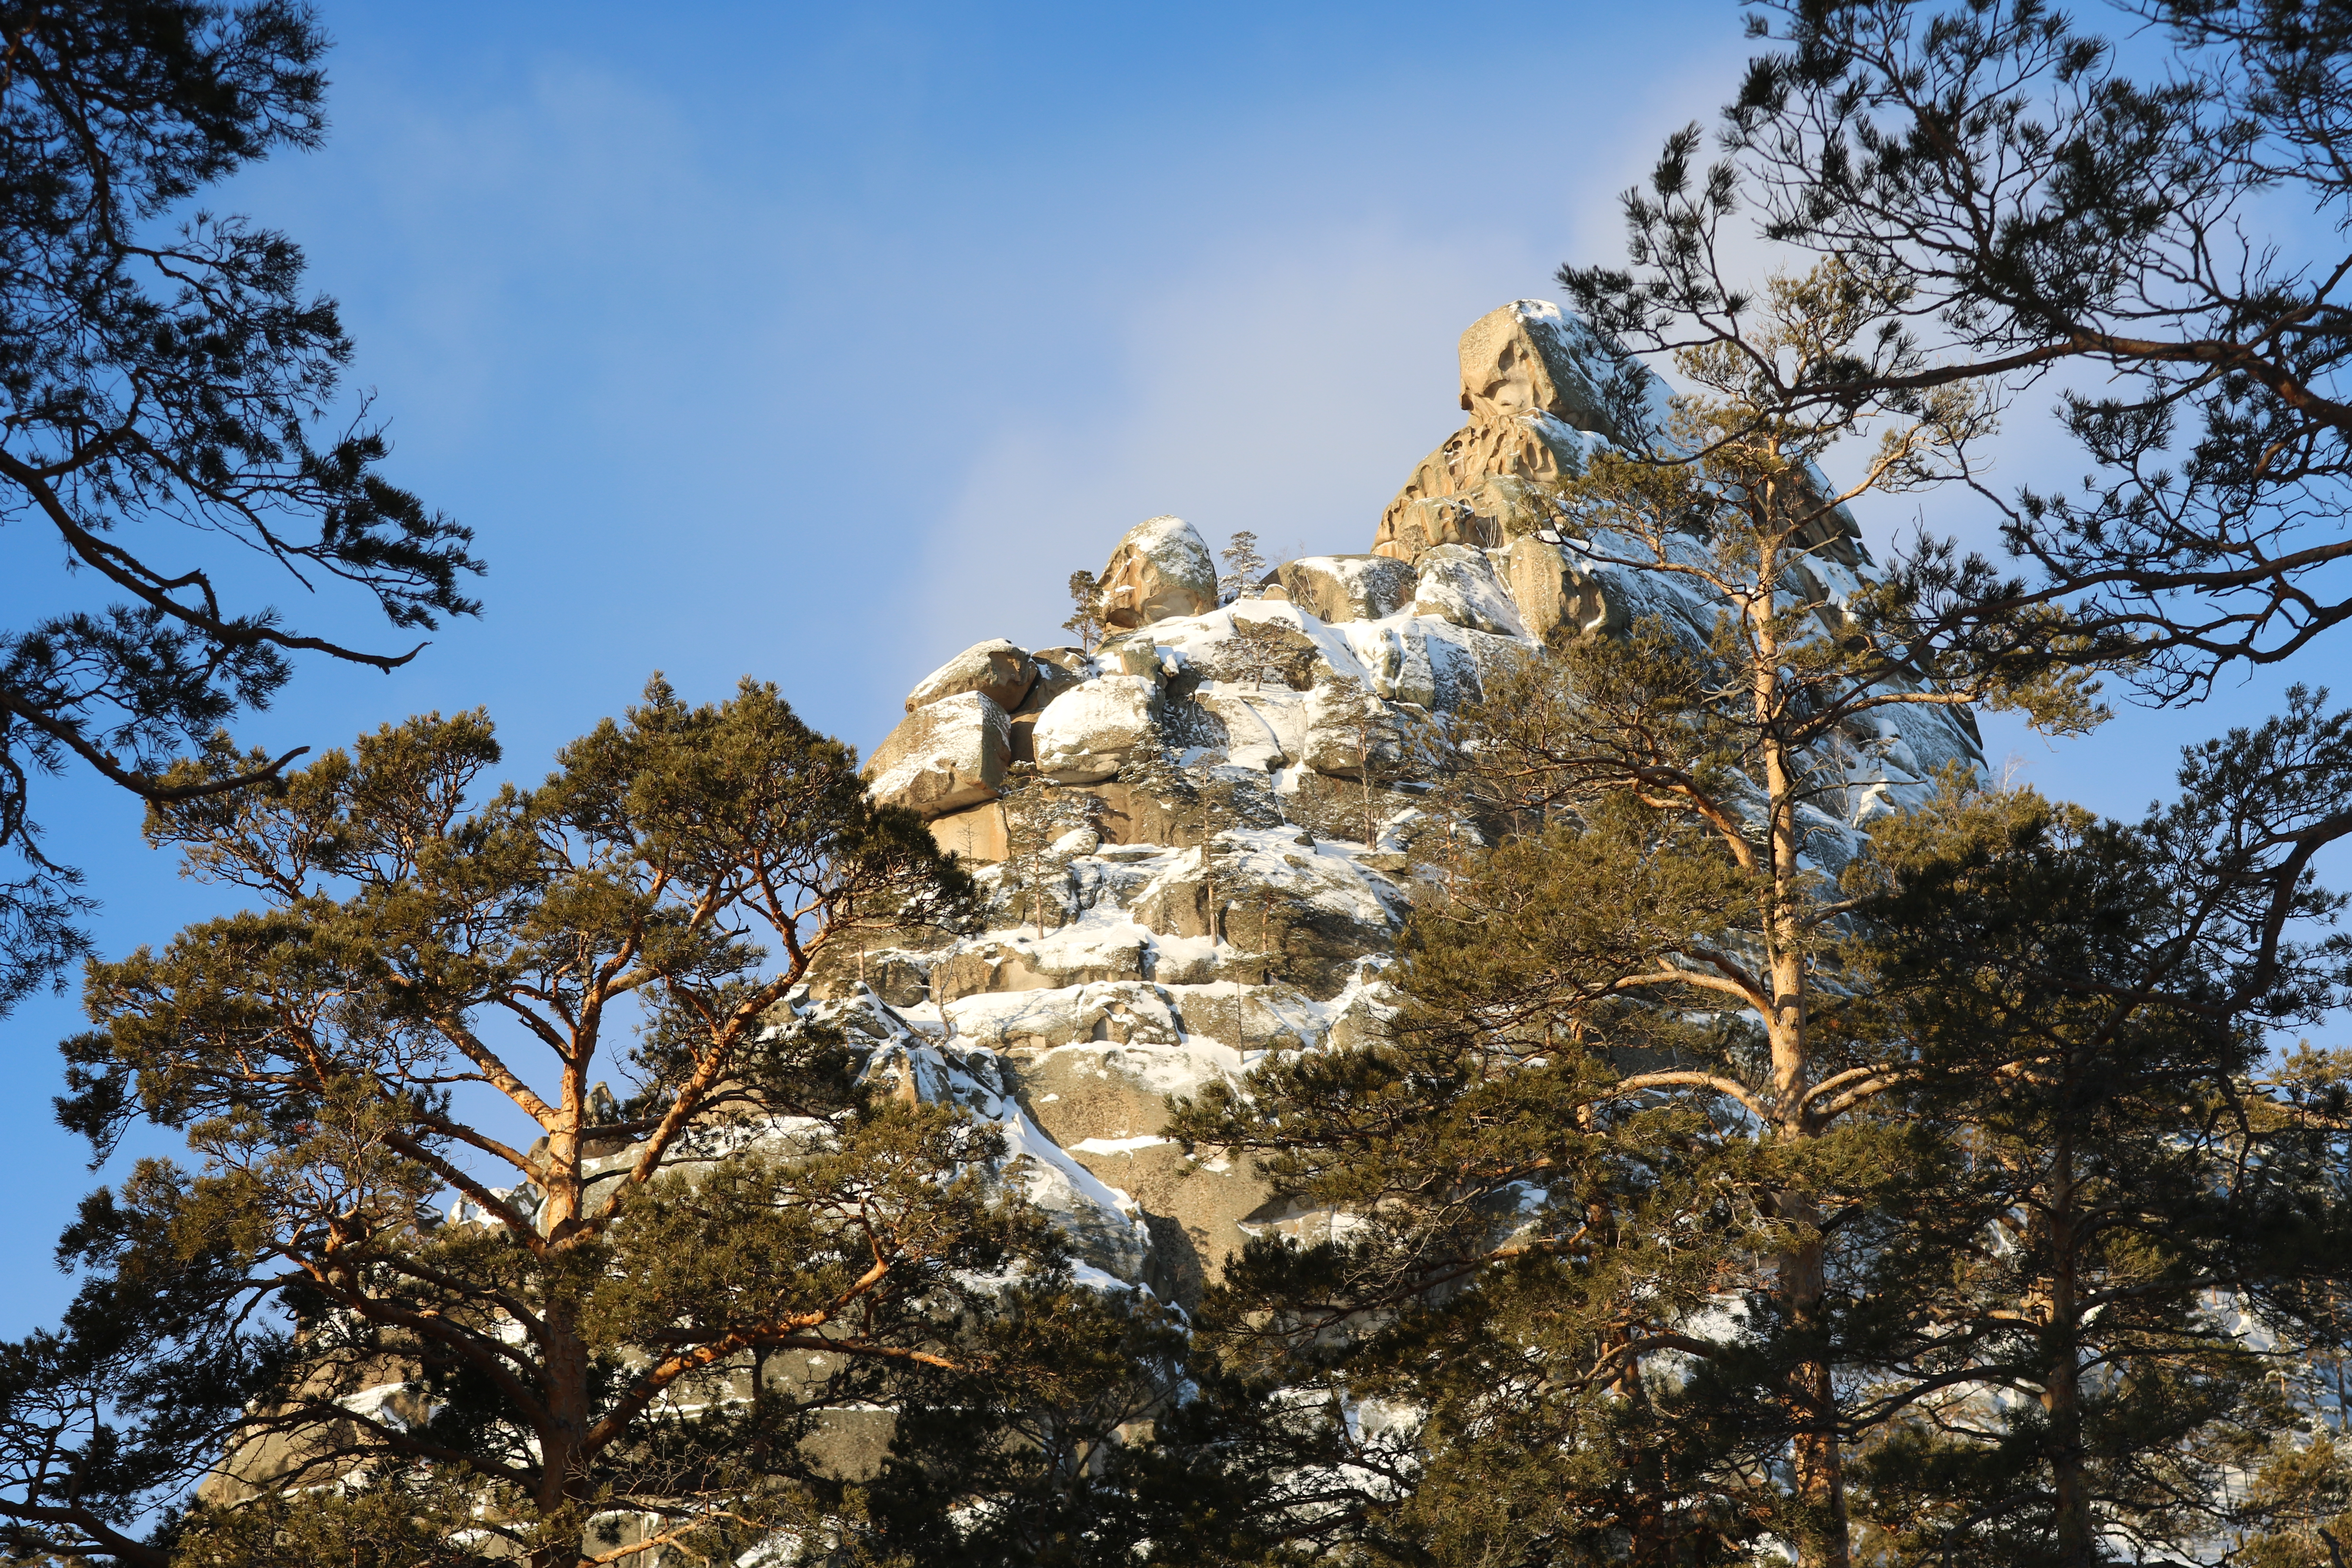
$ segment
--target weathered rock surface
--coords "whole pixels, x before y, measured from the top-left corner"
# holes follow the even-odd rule
[[[1217,605],[1220,576],[1207,545],[1187,522],[1171,515],[1150,519],[1128,531],[1114,551],[1099,578],[1104,618],[1113,627],[1132,628],[1175,616],[1202,614]]]
[[[1486,551],[1460,544],[1443,544],[1425,552],[1416,560],[1417,583],[1411,611],[1417,616],[1433,616],[1460,626],[1507,637],[1525,636],[1527,630],[1518,609],[1498,578]]]
[[[1563,639],[1622,631],[1627,624],[1623,595],[1611,593],[1599,574],[1586,565],[1571,549],[1531,536],[1513,540],[1504,559],[1509,593],[1526,633],[1552,647]]]
[[[1141,676],[1111,674],[1081,683],[1057,696],[1037,717],[1033,741],[1037,767],[1044,773],[1066,784],[1110,779],[1139,748],[1156,743],[1160,695],[1157,682]]]
[[[933,701],[910,712],[877,748],[865,771],[871,795],[879,803],[907,806],[928,817],[936,817],[993,799],[1002,789],[1011,755],[1009,719],[1002,706],[980,691],[965,691]]]
[[[941,850],[957,854],[968,860],[989,862],[1003,861],[1009,850],[1008,827],[1002,806],[992,800],[936,817],[929,822],[930,833]]]
[[[1018,709],[1037,676],[1036,668],[1028,654],[1005,639],[985,641],[963,651],[919,682],[905,700],[908,713],[947,697],[971,691],[981,692],[1009,712]]]
[[[1462,407],[1480,425],[1537,412],[1551,416],[1582,430],[1609,431],[1612,425],[1594,369],[1598,348],[1588,329],[1544,300],[1519,300],[1488,313],[1465,330],[1458,345],[1462,381]]]
[[[1406,563],[1378,555],[1309,556],[1286,563],[1279,569],[1280,581],[1291,603],[1327,623],[1380,619],[1394,614],[1412,602],[1417,579]]]
[[[1461,404],[1472,421],[1418,465],[1380,520],[1373,552],[1412,562],[1427,550],[1448,542],[1493,549],[1550,523],[1544,490],[1580,473],[1594,441],[1607,439],[1614,425],[1600,384],[1605,376],[1588,331],[1544,301],[1517,300],[1474,322],[1460,340]]]
[[[1375,546],[1377,552],[1414,563],[1428,550],[1450,543],[1493,549],[1525,535],[1556,527],[1560,512],[1552,489],[1563,476],[1581,467],[1582,441],[1555,421],[1550,425],[1473,426],[1418,468],[1391,510],[1393,516]],[[1465,487],[1456,492],[1435,489],[1451,482]],[[1537,446],[1517,446],[1524,439],[1534,439]],[[1503,467],[1504,472],[1484,471],[1490,467]]]

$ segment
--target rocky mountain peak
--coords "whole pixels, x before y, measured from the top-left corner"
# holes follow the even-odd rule
[[[902,721],[867,763],[873,795],[919,812],[940,842],[973,862],[991,905],[985,930],[950,940],[913,933],[835,958],[794,1005],[866,1037],[903,1082],[1003,1122],[1014,1173],[1064,1223],[1106,1288],[1148,1289],[1185,1305],[1252,1233],[1331,1225],[1332,1218],[1272,1208],[1251,1171],[1195,1163],[1163,1135],[1166,1098],[1241,1070],[1266,1051],[1341,1047],[1376,1036],[1396,1001],[1385,978],[1412,897],[1422,799],[1448,721],[1502,664],[1654,616],[1703,641],[1714,613],[1666,577],[1594,561],[1559,528],[1546,493],[1608,435],[1599,346],[1585,327],[1543,301],[1517,300],[1479,319],[1462,336],[1462,397],[1471,423],[1412,470],[1362,554],[1297,558],[1227,602],[1207,542],[1182,519],[1156,516],[1119,538],[1100,577],[1105,646],[1025,650],[999,638],[963,651],[916,686]],[[1942,764],[1981,765],[1972,725],[1943,710],[1901,708],[1856,745],[1846,820],[1827,825],[1852,839],[1869,815],[1922,793]],[[1824,549],[1808,565],[1832,600],[1861,588],[1866,555]]]

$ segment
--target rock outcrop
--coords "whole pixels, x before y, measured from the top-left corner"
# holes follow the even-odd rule
[[[1092,783],[1113,777],[1141,747],[1156,744],[1162,698],[1158,681],[1147,675],[1118,673],[1078,683],[1054,699],[1037,716],[1032,744],[1038,769],[1059,783]]]
[[[1029,655],[1001,637],[979,644],[961,652],[919,684],[905,700],[908,713],[943,699],[967,692],[979,692],[1009,712],[1018,709],[1037,678],[1037,668]]]
[[[1614,435],[1595,342],[1553,306],[1522,300],[1480,319],[1463,335],[1461,398],[1472,422],[1419,466],[1379,521],[1370,553],[1295,559],[1228,605],[1206,543],[1181,519],[1154,517],[1121,537],[1100,579],[1112,638],[1103,648],[1025,648],[998,638],[964,649],[919,683],[864,772],[872,798],[920,813],[939,844],[971,862],[988,910],[982,929],[956,935],[908,931],[832,951],[773,1019],[779,1028],[815,1025],[863,1054],[866,1081],[901,1095],[961,1107],[1003,1134],[1003,1173],[1068,1235],[1082,1282],[1105,1290],[1146,1290],[1188,1310],[1250,1237],[1331,1223],[1272,1205],[1251,1168],[1190,1156],[1166,1134],[1170,1103],[1279,1052],[1352,1048],[1380,1040],[1399,1003],[1388,977],[1415,891],[1427,784],[1452,715],[1479,699],[1500,667],[1653,616],[1694,642],[1711,635],[1715,612],[1673,577],[1602,561],[1558,526],[1548,491]],[[1981,746],[1965,712],[1900,706],[1839,741],[1846,789],[1822,795],[1822,869],[1834,874],[1872,815],[1927,795],[1945,765],[1981,766]],[[831,1413],[809,1452],[843,1476],[871,1475],[889,1444],[890,1413],[865,1407]],[[1869,559],[1849,534],[1814,554],[1805,587],[1832,605],[1864,589]],[[1024,817],[1045,796],[1083,805],[1083,822]],[[782,1121],[749,1139],[793,1137]]]
[[[1372,552],[1414,563],[1427,550],[1448,544],[1494,548],[1550,526],[1544,489],[1580,472],[1594,440],[1618,435],[1602,387],[1607,374],[1590,331],[1547,302],[1522,300],[1487,314],[1466,330],[1460,342],[1461,404],[1472,421],[1419,465],[1380,520]]]
[[[879,802],[906,806],[929,818],[993,799],[1002,789],[1011,755],[1010,718],[1000,704],[983,692],[967,689],[913,709],[876,750],[866,769],[871,795]]]
[[[1376,620],[1393,615],[1412,600],[1416,577],[1411,565],[1379,554],[1306,557],[1285,563],[1276,574],[1289,602],[1326,622]]]
[[[1484,551],[1462,544],[1443,544],[1423,552],[1416,561],[1417,580],[1411,605],[1413,615],[1436,616],[1460,626],[1506,637],[1527,636],[1528,624],[1498,577],[1494,563]]]
[[[1370,553],[1292,559],[1237,602],[1223,605],[1209,547],[1181,519],[1158,517],[1126,532],[1101,576],[1111,639],[1098,651],[978,644],[923,680],[868,770],[875,794],[925,812],[940,842],[971,859],[995,910],[983,932],[874,952],[823,973],[798,1006],[858,1009],[933,1092],[1002,1116],[1032,1187],[1106,1275],[1187,1303],[1253,1233],[1284,1225],[1250,1172],[1191,1163],[1165,1136],[1166,1100],[1243,1069],[1267,1051],[1341,1047],[1376,1038],[1395,1001],[1383,977],[1412,896],[1420,795],[1453,712],[1477,699],[1500,664],[1656,617],[1695,641],[1711,633],[1714,613],[1675,579],[1601,561],[1557,524],[1549,489],[1616,437],[1599,343],[1553,306],[1523,300],[1480,319],[1462,338],[1460,397],[1471,423],[1416,468],[1378,524]],[[1889,803],[1916,796],[1940,765],[1980,760],[1968,720],[1937,710],[1897,708],[1853,738],[1844,817],[1822,816],[1829,843]],[[1087,805],[1086,825],[1017,853],[1023,797],[1007,786],[1028,773]],[[1832,601],[1861,589],[1867,559],[1851,540],[1811,559],[1810,584]],[[1209,789],[1169,791],[1171,761]]]
[[[1418,465],[1380,520],[1372,552],[1416,563],[1427,551],[1453,544],[1494,550],[1551,530],[1558,519],[1548,492],[1580,473],[1597,447],[1631,441],[1623,402],[1631,395],[1643,399],[1642,416],[1654,416],[1664,391],[1654,382],[1630,395],[1617,383],[1614,365],[1591,330],[1546,301],[1520,300],[1480,318],[1460,339],[1461,404],[1471,422]],[[1812,544],[1819,557],[1850,569],[1867,561],[1853,520],[1841,507]]]
[[[1098,579],[1104,618],[1114,628],[1133,628],[1171,617],[1200,614],[1215,606],[1220,595],[1219,574],[1207,545],[1188,523],[1174,516],[1160,516],[1135,526],[1121,539]]]

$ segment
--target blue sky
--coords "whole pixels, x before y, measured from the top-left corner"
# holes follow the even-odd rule
[[[1380,510],[1417,460],[1457,426],[1453,341],[1470,320],[1515,296],[1549,296],[1556,265],[1616,255],[1615,194],[1643,174],[1663,134],[1723,102],[1747,50],[1729,4],[1174,6],[320,5],[336,48],[327,148],[257,169],[213,202],[291,232],[359,341],[353,380],[392,421],[397,476],[479,531],[488,607],[393,677],[318,667],[242,733],[258,744],[326,746],[415,710],[489,707],[517,777],[537,777],[554,747],[627,701],[656,668],[695,700],[719,696],[743,673],[775,679],[812,721],[868,749],[925,670],[982,637],[1059,642],[1063,582],[1143,517],[1173,510],[1214,540],[1247,528],[1271,546],[1365,550]],[[53,1313],[68,1285],[38,1264],[91,1176],[47,1112],[71,1003],[39,1001],[0,1026],[0,1164],[14,1197],[1,1217],[0,1334]],[[57,847],[89,868],[109,952],[161,940],[217,902],[136,844],[134,808],[75,779],[39,808]],[[2267,710],[2268,681],[2191,716],[2127,713],[2094,742],[2053,749],[1997,721],[1987,737],[2049,790],[2129,812],[2166,787],[2174,745]],[[295,620],[357,636],[359,607],[271,588]],[[1864,519],[1879,541],[1909,516]],[[2325,681],[2334,648],[2298,672]]]

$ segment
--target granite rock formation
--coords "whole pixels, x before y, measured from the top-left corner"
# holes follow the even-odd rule
[[[911,807],[974,868],[988,909],[981,929],[952,936],[907,930],[834,950],[773,1022],[825,1026],[863,1053],[866,1079],[896,1094],[958,1106],[1003,1131],[1005,1175],[1067,1234],[1085,1284],[1189,1306],[1254,1234],[1322,1235],[1334,1217],[1276,1205],[1252,1169],[1188,1155],[1166,1135],[1169,1102],[1276,1052],[1349,1048],[1378,1039],[1399,1003],[1391,983],[1396,942],[1415,896],[1423,784],[1448,722],[1505,664],[1654,616],[1696,642],[1708,637],[1716,614],[1676,578],[1599,561],[1557,527],[1546,488],[1574,473],[1611,434],[1608,366],[1587,331],[1550,305],[1521,300],[1478,320],[1462,338],[1460,398],[1471,423],[1415,468],[1376,526],[1368,552],[1289,561],[1255,590],[1226,603],[1209,548],[1181,519],[1153,517],[1120,538],[1101,576],[1104,647],[1026,648],[999,638],[963,650],[918,683],[865,771],[874,798]],[[1822,816],[1826,861],[1849,854],[1872,815],[1926,795],[1943,766],[1981,767],[1980,745],[1964,712],[1897,706],[1847,740],[1843,816]],[[890,1413],[860,1406],[830,1415],[811,1450],[839,1474],[870,1474],[886,1451]],[[1847,519],[1805,568],[1832,604],[1860,592],[1873,568]],[[253,1449],[222,1469],[215,1489],[268,1485],[285,1458]],[[794,1136],[782,1122],[728,1131],[749,1149]],[[1048,793],[1086,817],[1042,828],[1037,802]]]
[[[1700,641],[1714,616],[1675,579],[1593,560],[1553,523],[1546,491],[1612,437],[1605,360],[1583,327],[1541,301],[1518,300],[1480,319],[1462,337],[1460,400],[1471,423],[1415,468],[1376,526],[1370,552],[1287,561],[1256,590],[1223,604],[1209,548],[1181,519],[1158,517],[1128,531],[1100,576],[1110,640],[1095,651],[980,644],[925,679],[868,768],[876,795],[924,810],[941,843],[970,858],[994,904],[987,930],[954,940],[906,939],[835,963],[795,1005],[858,1017],[930,1094],[999,1107],[1029,1190],[1061,1219],[1100,1278],[1187,1304],[1250,1235],[1328,1223],[1272,1209],[1251,1171],[1190,1160],[1164,1134],[1167,1101],[1277,1050],[1343,1047],[1375,1037],[1397,1001],[1385,976],[1415,889],[1416,793],[1445,724],[1501,663],[1655,616]],[[1845,842],[1871,814],[1921,793],[1944,764],[1981,765],[1971,721],[1940,709],[1894,708],[1854,741]],[[1089,825],[1019,858],[1024,773],[1090,802]],[[1871,568],[1849,521],[1808,568],[1832,600],[1858,591]],[[1232,804],[1213,812],[1167,790],[1171,762]],[[997,715],[1009,710],[1005,766],[989,763]]]
[[[1196,614],[1214,606],[1219,600],[1219,574],[1207,546],[1188,524],[1174,516],[1161,516],[1135,526],[1122,538],[1099,577],[1104,619],[1112,627],[1129,629],[1174,616]]]

